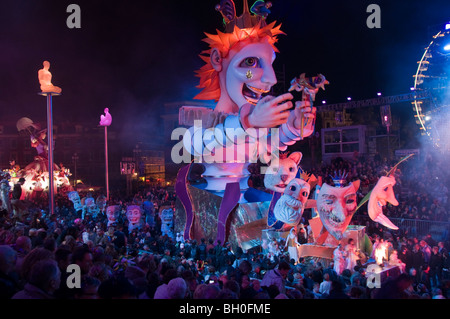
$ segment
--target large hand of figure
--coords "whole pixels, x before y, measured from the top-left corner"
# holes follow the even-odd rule
[[[269,128],[276,127],[287,122],[290,112],[288,111],[293,105],[292,100],[294,96],[290,93],[286,93],[277,97],[267,96],[261,99],[256,105],[253,110],[248,117],[248,122],[250,127],[259,128]]]
[[[293,112],[291,112],[288,122],[292,124],[294,128],[298,130],[302,130],[302,124],[303,126],[302,138],[307,137],[313,134],[314,131],[316,114],[317,109],[315,107],[311,107],[311,103],[308,101],[297,101],[295,104],[295,108]]]

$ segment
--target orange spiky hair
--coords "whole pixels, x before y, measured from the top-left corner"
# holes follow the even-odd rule
[[[244,41],[249,41],[249,43],[259,42],[266,37],[272,46],[275,52],[279,52],[274,44],[278,41],[277,35],[286,33],[280,30],[281,24],[275,27],[275,21],[267,25],[261,22],[250,28],[240,28],[235,25],[233,32],[225,33],[217,31],[217,35],[205,33],[207,37],[203,41],[209,44],[209,49],[204,51],[200,54],[200,58],[206,63],[203,67],[196,71],[196,76],[200,77],[200,82],[197,88],[203,89],[199,94],[194,97],[195,99],[208,100],[213,100],[218,101],[221,92],[218,73],[213,67],[210,60],[210,55],[214,47],[220,52],[222,58],[227,57],[230,50],[237,46],[240,43]]]

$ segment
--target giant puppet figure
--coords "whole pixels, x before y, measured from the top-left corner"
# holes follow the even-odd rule
[[[183,136],[182,146],[194,157],[194,162],[202,165],[202,177],[206,183],[194,189],[189,183],[192,164],[180,170],[176,187],[177,195],[184,207],[178,211],[177,221],[183,221],[177,230],[183,232],[185,238],[209,237],[213,235],[223,243],[228,235],[227,231],[233,227],[232,215],[240,214],[238,224],[247,224],[265,218],[267,227],[267,209],[270,202],[262,201],[252,206],[245,194],[249,188],[248,181],[250,174],[248,170],[249,164],[257,161],[276,166],[279,151],[284,151],[298,141],[311,135],[314,131],[316,108],[312,107],[313,96],[326,82],[323,76],[307,79],[303,76],[294,82],[292,88],[303,92],[304,98],[300,101],[293,101],[294,96],[290,92],[277,96],[270,95],[271,89],[278,82],[272,65],[278,51],[275,46],[279,35],[283,34],[276,22],[266,23],[269,5],[258,0],[249,11],[247,0],[243,1],[244,13],[237,17],[234,2],[230,0],[223,0],[215,7],[221,14],[225,24],[225,31],[207,35],[205,42],[210,46],[201,57],[206,64],[197,71],[200,82],[199,86],[202,90],[195,98],[205,100],[214,100],[216,104],[213,111],[199,116],[193,111],[180,110],[179,123],[188,127]],[[285,187],[291,180],[285,180]],[[271,170],[266,170],[265,174],[270,174]],[[205,234],[207,228],[212,231]]]
[[[141,216],[142,218],[142,211],[140,206],[136,205],[129,205],[128,207],[127,205],[126,215],[128,222],[128,231],[130,232],[136,229],[140,229],[143,225],[142,224]]]

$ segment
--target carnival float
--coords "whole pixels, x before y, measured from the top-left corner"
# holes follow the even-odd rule
[[[365,250],[366,236],[364,226],[351,225],[353,215],[364,203],[368,202],[368,214],[371,219],[390,229],[398,229],[383,213],[383,207],[388,204],[398,205],[392,188],[395,184],[394,167],[359,204],[357,194],[360,184],[359,180],[347,181],[345,172],[336,172],[331,186],[300,168],[302,152],[288,152],[288,147],[312,135],[315,127],[316,109],[314,105],[316,94],[330,83],[323,74],[310,77],[303,73],[292,80],[288,92],[275,97],[269,94],[277,81],[272,64],[278,51],[275,46],[279,36],[284,34],[279,25],[267,21],[271,6],[270,2],[258,1],[251,7],[243,0],[243,15],[237,16],[234,1],[223,0],[214,8],[222,15],[225,29],[214,34],[207,34],[204,40],[210,47],[199,55],[205,63],[197,72],[200,82],[198,88],[203,90],[194,98],[215,101],[216,105],[213,111],[196,106],[183,106],[179,112],[179,123],[186,128],[182,142],[184,147],[182,151],[191,154],[190,161],[179,171],[175,188],[177,195],[174,222],[174,232],[182,234],[185,239],[214,238],[216,243],[230,243],[233,249],[241,248],[247,250],[256,248],[265,251],[270,244],[280,239],[285,240],[291,254],[295,250],[294,258],[314,258],[329,262],[352,241],[354,253]],[[264,190],[249,187],[249,164],[261,163],[261,173],[264,177]],[[305,230],[302,218],[305,209],[312,209],[312,218],[307,221],[310,236],[305,244],[299,244],[293,236]],[[295,102],[292,91],[301,92],[301,99]]]

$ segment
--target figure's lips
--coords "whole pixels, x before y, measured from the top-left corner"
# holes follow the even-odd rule
[[[283,189],[287,187],[287,184],[283,183],[275,185],[275,187],[282,188]]]
[[[250,103],[256,105],[257,103],[261,98],[263,94],[266,94],[270,92],[269,90],[260,89],[247,84],[243,85],[242,93],[245,99]]]
[[[338,227],[342,226],[345,220],[342,220],[331,211],[332,212],[323,212],[324,214],[328,214],[327,218],[326,218],[330,225],[333,227],[340,228]]]

